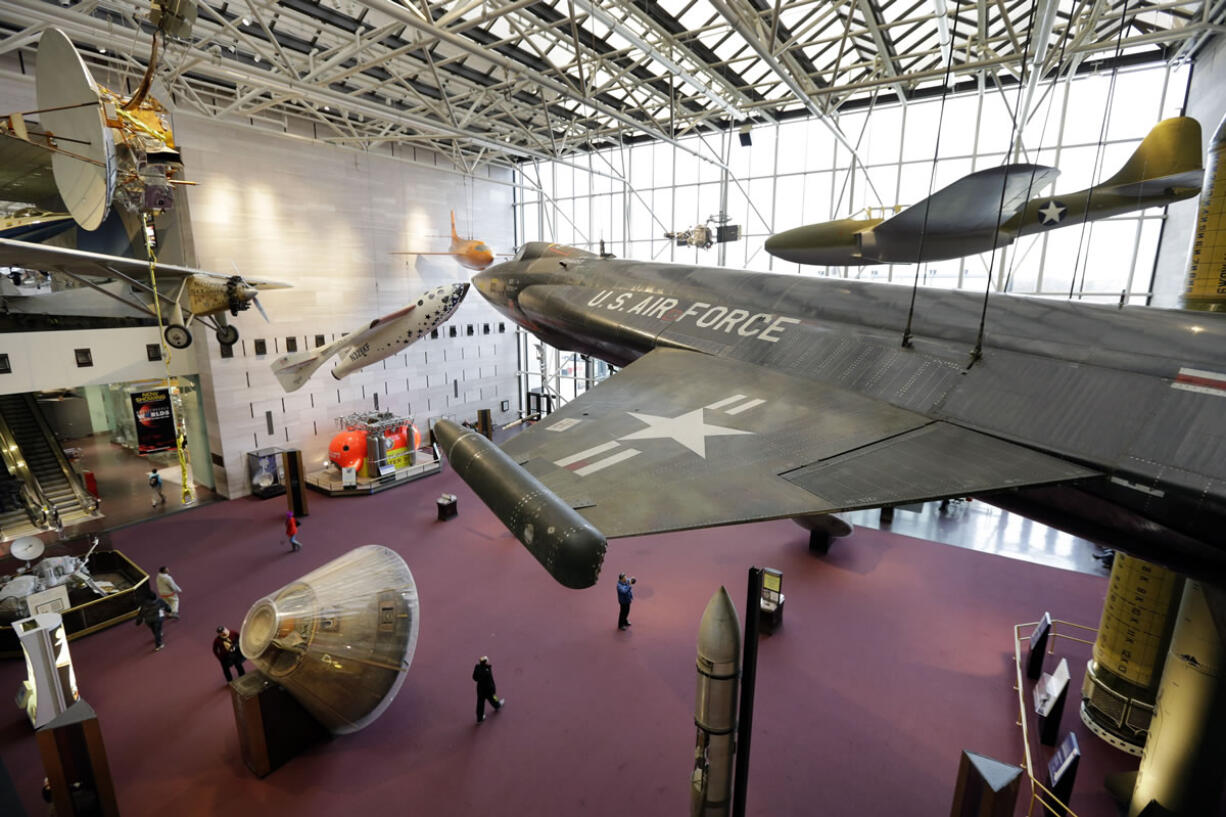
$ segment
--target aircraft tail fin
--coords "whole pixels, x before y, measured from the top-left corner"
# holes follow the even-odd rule
[[[456,227],[454,210],[452,210],[450,214],[451,228],[451,237],[454,242],[458,242],[461,240],[457,232]]]
[[[1199,122],[1191,117],[1175,117],[1161,121],[1153,128],[1119,171],[1096,188],[1119,195],[1134,196],[1161,195],[1170,188],[1199,188],[1202,182],[1203,172],[1201,129]]]
[[[292,392],[302,387],[322,364],[331,358],[337,347],[337,343],[332,343],[312,350],[284,355],[271,364],[272,371],[286,392]]]

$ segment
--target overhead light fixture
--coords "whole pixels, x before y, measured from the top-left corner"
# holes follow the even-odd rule
[[[245,17],[243,17],[241,21],[242,26],[248,26],[251,24],[249,18]]]
[[[740,126],[738,135],[739,137],[740,145],[747,147],[752,145],[751,132],[751,123],[745,123]]]

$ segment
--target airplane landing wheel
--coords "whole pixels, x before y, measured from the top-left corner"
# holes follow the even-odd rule
[[[169,324],[164,331],[164,337],[168,345],[176,349],[184,349],[191,345],[192,337],[189,331],[185,326],[178,324]]]
[[[239,333],[236,327],[227,324],[219,327],[216,332],[216,337],[219,343],[226,345],[232,345],[238,341]]]

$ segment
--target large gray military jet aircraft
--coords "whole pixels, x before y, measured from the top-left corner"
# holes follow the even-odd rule
[[[576,248],[529,242],[513,259],[474,276],[474,285],[495,307],[548,343],[627,367],[498,449],[444,420],[435,425],[436,436],[458,472],[561,584],[582,588],[596,582],[607,538],[787,517],[812,525],[816,515],[953,496],[972,496],[1196,576],[1221,580],[1226,567],[1226,315],[1146,308],[1122,308],[1000,295],[989,299],[982,345],[977,343],[983,294],[922,288],[915,296],[911,343],[902,345],[912,289],[885,284],[601,258]]]

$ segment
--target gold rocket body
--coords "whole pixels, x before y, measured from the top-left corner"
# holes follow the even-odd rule
[[[419,602],[415,583],[409,568],[397,553],[381,545],[365,545],[345,554],[255,602],[244,619],[240,635],[241,652],[265,675],[288,690],[314,717],[335,734],[348,734],[369,725],[389,706],[403,682],[414,655],[419,629]]]
[[[1226,155],[1226,118],[1219,124],[1209,144],[1204,188],[1201,195],[1196,228],[1189,258],[1184,305],[1188,309],[1215,312],[1226,311]]]

